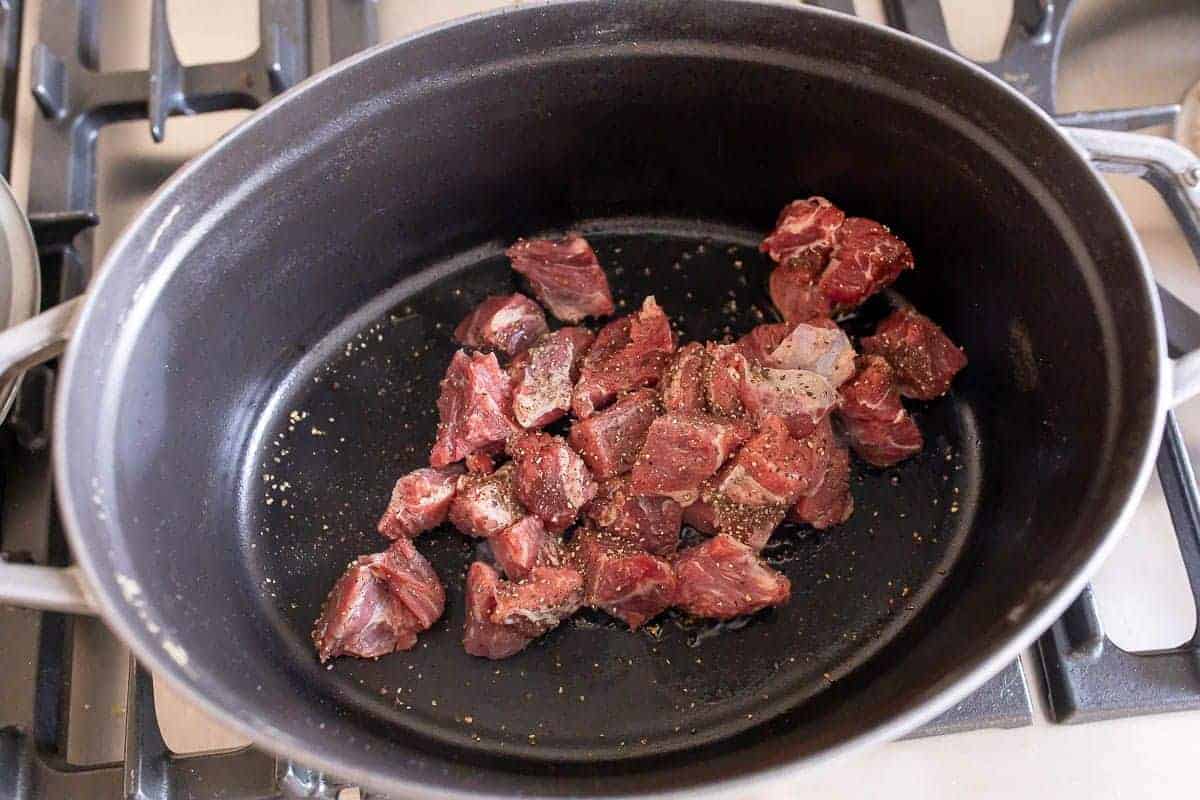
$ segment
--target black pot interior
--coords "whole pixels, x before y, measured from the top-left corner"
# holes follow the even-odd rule
[[[957,62],[836,15],[754,5],[584,2],[502,13],[380,50],[303,90],[242,130],[162,199],[117,250],[74,355],[64,449],[83,557],[148,657],[167,652],[166,668],[274,745],[396,791],[410,781],[456,790],[574,794],[676,788],[749,772],[822,752],[924,704],[1018,635],[1106,538],[1148,447],[1158,378],[1153,313],[1136,252],[1102,188],[1046,121]],[[964,345],[972,362],[949,399],[913,407],[928,439],[924,454],[893,471],[858,469],[852,522],[825,534],[792,530],[769,554],[794,580],[792,604],[728,631],[668,619],[637,635],[588,615],[501,664],[475,660],[461,652],[461,576],[474,551],[459,536],[443,530],[420,540],[449,586],[448,615],[411,653],[321,668],[306,637],[326,590],[350,558],[385,546],[372,529],[396,475],[423,463],[432,435],[437,381],[453,348],[449,329],[485,294],[515,287],[500,250],[517,236],[573,228],[587,232],[628,305],[653,292],[692,339],[740,333],[770,314],[763,285],[768,266],[753,247],[785,201],[815,193],[888,224],[913,247],[918,267],[895,287]],[[137,603],[125,603],[119,585],[138,587]],[[862,326],[887,307],[881,300],[865,310]]]

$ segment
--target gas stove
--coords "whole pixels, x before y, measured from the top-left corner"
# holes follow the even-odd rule
[[[112,242],[161,181],[257,106],[322,67],[374,44],[445,19],[502,5],[499,0],[277,0],[171,3],[157,0],[0,0],[0,167],[26,201],[40,256],[45,307],[83,292]],[[357,791],[326,775],[263,753],[207,719],[138,666],[101,621],[0,606],[0,799],[345,797]],[[1200,596],[1200,508],[1187,441],[1200,448],[1200,408],[1168,419],[1158,463],[1160,481],[1149,490],[1131,530],[1106,569],[1036,646],[967,699],[912,735],[950,754],[971,752],[965,732],[998,728],[1035,728],[1200,708],[1195,599]],[[1191,2],[1145,4],[1129,0],[1016,0],[1010,18],[1004,3],[948,2],[945,15],[938,0],[821,0],[817,5],[882,21],[974,58],[1067,124],[1155,132],[1200,147],[1200,10]],[[55,509],[48,454],[55,366],[32,369],[0,434],[0,549],[7,560],[66,565],[70,558]],[[1178,351],[1200,348],[1200,284],[1187,245],[1154,193],[1128,179],[1113,185],[1137,226],[1161,282],[1171,348]],[[926,797],[938,793],[921,782]]]

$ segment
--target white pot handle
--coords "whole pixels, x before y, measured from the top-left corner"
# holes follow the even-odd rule
[[[77,567],[64,568],[0,562],[0,603],[66,613],[93,614],[97,612]],[[18,378],[29,368],[57,356],[64,350],[83,299],[75,298],[0,333],[0,386]]]
[[[1200,263],[1200,159],[1189,150],[1168,139],[1135,133],[1066,127],[1066,131],[1099,171],[1136,175],[1151,184],[1162,196],[1178,222],[1195,257]],[[1176,406],[1200,394],[1200,351],[1193,351],[1173,360],[1171,406]]]

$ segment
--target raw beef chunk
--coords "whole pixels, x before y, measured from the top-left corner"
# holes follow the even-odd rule
[[[587,316],[605,316],[613,313],[614,307],[607,279],[591,247],[583,237],[573,234],[557,239],[519,240],[507,250],[513,269],[527,278],[535,295],[557,319],[570,323],[577,323]]]
[[[760,250],[768,255],[772,260],[781,265],[796,264],[811,265],[817,268],[823,267],[833,249],[836,235],[846,218],[846,214],[823,197],[814,196],[803,200],[796,200],[785,206],[778,216],[775,228],[760,245]]]
[[[600,331],[582,363],[580,377],[573,394],[572,411],[582,420],[607,405],[622,391],[656,385],[675,348],[675,340],[668,318],[652,296],[647,298],[638,312],[611,322]]]
[[[402,476],[394,486],[389,503],[377,527],[379,533],[389,538],[414,537],[444,523],[456,490],[458,478],[463,472],[461,467],[454,465],[441,469],[421,468]]]
[[[751,418],[760,424],[768,416],[782,417],[793,436],[800,438],[807,437],[838,403],[838,392],[829,381],[818,373],[795,369],[775,369],[743,364],[740,391],[741,399]]]
[[[526,636],[512,627],[494,623],[491,618],[496,606],[496,593],[502,582],[498,573],[488,564],[476,561],[472,564],[467,573],[465,594],[466,598],[466,620],[463,639],[464,648],[468,654],[493,659],[507,658],[523,649],[534,637]]]
[[[898,389],[901,395],[920,400],[932,400],[949,391],[953,377],[968,364],[966,356],[932,320],[911,309],[898,309],[880,323],[873,336],[865,337],[861,342],[864,352],[884,357],[893,368]]]
[[[537,637],[555,627],[563,620],[571,616],[581,607],[583,600],[583,582],[580,573],[572,568],[535,566],[526,579],[518,582],[505,582],[496,589],[496,605],[490,616],[492,622],[510,627],[528,637]]]
[[[676,578],[675,607],[699,618],[729,619],[786,603],[790,595],[790,583],[787,577],[768,566],[759,559],[755,550],[729,535],[719,534],[696,546],[680,551],[674,559]]]
[[[448,517],[455,528],[464,534],[481,537],[489,537],[518,521],[525,513],[514,490],[514,469],[512,464],[505,464],[490,475],[466,475],[459,478],[457,492],[450,506]]]
[[[492,473],[496,470],[496,465],[492,454],[484,451],[478,451],[469,455],[464,459],[464,463],[468,472],[472,474],[481,475],[487,475]]]
[[[828,316],[832,310],[832,304],[816,284],[821,270],[814,270],[810,265],[803,263],[790,263],[776,267],[768,278],[768,289],[771,300],[785,320],[792,323],[798,323]]]
[[[823,198],[815,197],[793,202],[783,209],[773,231],[759,248],[779,264],[770,277],[769,290],[773,302],[787,321],[797,323],[856,307],[872,295],[890,284],[905,270],[913,268],[913,256],[907,245],[876,221],[847,216]]]
[[[594,336],[583,328],[564,328],[544,336],[517,361],[510,365],[509,372],[513,380],[513,407],[515,419],[523,428],[534,429],[542,427],[564,416],[570,408],[575,382],[578,378],[578,367]]]
[[[848,337],[832,320],[824,319],[790,326],[775,346],[768,351],[759,361],[765,367],[780,369],[799,369],[814,372],[826,378],[835,388],[853,375],[855,368],[854,361],[856,354]]]
[[[880,356],[866,355],[858,358],[858,373],[840,389],[842,402],[839,414],[846,434],[855,453],[866,462],[876,466],[890,466],[919,452],[923,446],[922,436],[914,421],[902,405],[895,383],[893,370],[886,360]]]
[[[651,389],[643,389],[628,394],[608,408],[572,425],[568,439],[571,446],[580,453],[594,476],[601,480],[629,471],[642,447],[649,427],[658,414],[657,394]]]
[[[527,577],[534,566],[559,566],[561,559],[561,544],[558,538],[547,533],[541,519],[531,514],[489,538],[491,549],[497,563],[509,580],[522,580]]]
[[[726,417],[740,416],[744,410],[740,392],[742,377],[747,361],[739,345],[726,345],[709,342],[706,346],[706,359],[703,375],[703,381],[708,408],[712,413]]]
[[[726,460],[746,438],[738,427],[717,417],[695,414],[669,414],[655,419],[648,431],[645,444],[632,471],[630,486],[635,493],[670,497],[685,506],[695,501],[702,483],[712,477]]]
[[[736,344],[747,360],[752,364],[775,367],[780,365],[773,362],[771,355],[794,326],[790,323],[769,323],[758,325],[738,340]]]
[[[460,349],[454,356],[440,385],[440,395],[437,402],[440,420],[435,444],[430,455],[431,467],[442,468],[473,453],[504,442],[516,429],[512,416],[512,390],[509,377],[500,367],[494,354],[468,353]]]
[[[526,433],[510,441],[508,447],[515,468],[514,481],[516,496],[531,513],[540,517],[548,530],[554,533],[562,533],[574,522],[580,511],[596,494],[597,486],[581,457],[572,450],[562,438],[542,433]]]
[[[710,484],[706,484],[701,491],[700,499],[684,510],[683,521],[700,532],[711,534],[723,533],[731,536],[753,548],[756,552],[761,551],[785,517],[788,510],[786,505],[751,506],[735,502],[726,497]]]
[[[626,622],[631,629],[635,629],[672,606],[676,582],[673,569],[667,561],[619,541],[615,542],[596,531],[584,531],[579,534],[573,543],[572,559],[584,577],[584,602]]]
[[[660,393],[663,405],[667,411],[680,412],[701,412],[706,410],[706,403],[703,379],[705,362],[704,347],[701,343],[693,342],[680,348],[665,370],[659,384]]]
[[[784,421],[777,417],[767,417],[760,427],[759,432],[748,441],[722,470],[715,483],[716,491],[734,503],[752,507],[790,505],[811,489],[824,473],[828,457],[818,442],[814,444],[812,436],[799,440],[791,436]]]
[[[914,268],[913,254],[904,242],[895,236],[884,226],[872,220],[853,217],[846,219],[837,232],[836,243],[826,268],[818,281],[818,287],[837,310],[847,310],[857,306],[881,289],[891,284],[904,270]]]
[[[572,326],[567,326],[552,332],[543,337],[542,341],[553,339],[565,339],[573,345],[572,376],[576,378],[576,372],[579,368],[583,359],[592,345],[596,337],[591,331],[584,327]]]
[[[548,330],[542,308],[522,294],[515,293],[510,295],[496,295],[488,297],[458,325],[454,333],[455,340],[467,347],[494,349],[511,357],[523,351]]]
[[[789,512],[789,518],[797,522],[809,524],[818,529],[825,529],[844,522],[853,514],[854,502],[850,490],[850,456],[847,448],[835,442],[830,431],[828,438],[828,459],[823,473],[806,494],[802,495]],[[828,422],[823,424],[828,427]]]
[[[445,598],[443,587],[431,566],[407,538],[399,538],[385,552],[361,556],[353,562],[335,584],[314,627],[312,637],[322,662],[340,655],[374,658],[396,651],[409,649],[415,645],[418,633],[429,628],[443,614]]]
[[[601,483],[597,495],[585,510],[588,517],[611,539],[619,540],[656,555],[662,555],[674,552],[678,546],[683,510],[679,503],[669,497],[636,494],[631,490],[629,476],[622,476]]]

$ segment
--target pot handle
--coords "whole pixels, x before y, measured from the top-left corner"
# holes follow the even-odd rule
[[[79,614],[97,614],[96,609],[77,566],[63,568],[13,563],[0,561],[0,602],[29,608]],[[0,333],[0,385],[19,379],[25,370],[61,354],[65,348],[83,299],[77,298],[55,307],[29,320]]]
[[[1151,184],[1160,194],[1175,217],[1196,259],[1200,264],[1200,157],[1171,140],[1155,136],[1115,131],[1066,127],[1065,131],[1081,149],[1098,171],[1136,175]],[[1200,394],[1200,351],[1194,351],[1172,360],[1172,384],[1170,404],[1173,408]]]

